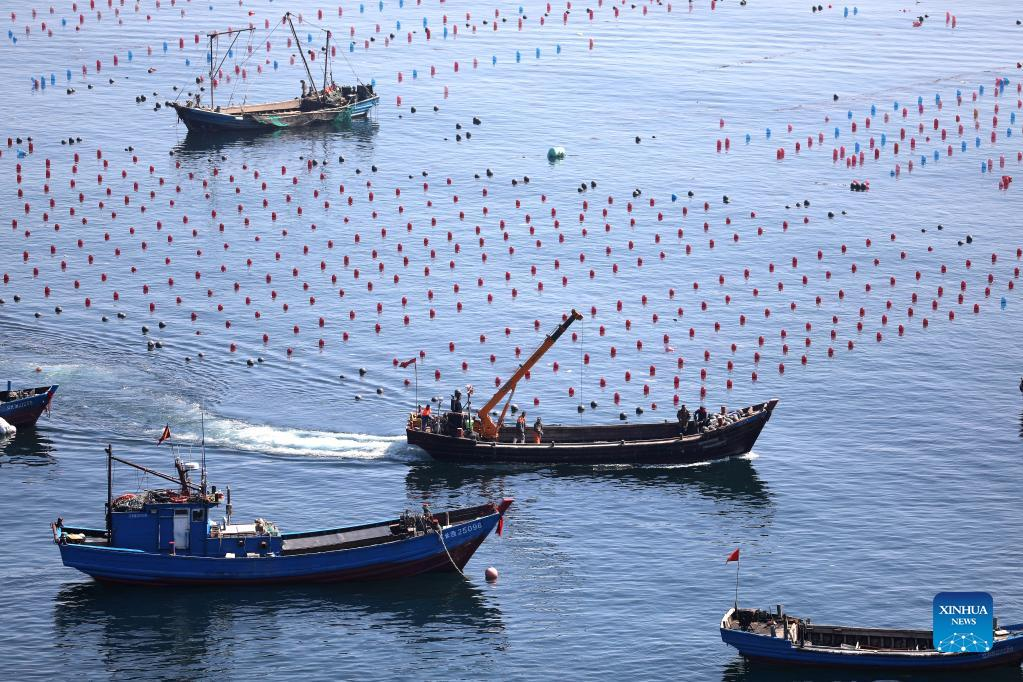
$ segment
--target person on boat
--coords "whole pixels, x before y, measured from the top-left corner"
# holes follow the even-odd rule
[[[307,95],[307,89],[306,82],[304,79],[300,79],[301,89],[301,98],[304,99]]]
[[[525,443],[526,423],[526,413],[524,410],[517,419],[516,424],[516,436],[513,441],[517,443]]]
[[[422,407],[419,413],[420,419],[420,430],[424,432],[428,431],[428,426],[430,421],[431,413],[431,408],[429,404]]]
[[[696,423],[699,430],[702,433],[706,425],[709,420],[708,412],[705,406],[701,405],[698,409],[696,413]]]
[[[686,435],[691,415],[684,402],[677,413],[680,429],[680,435]]]
[[[449,425],[453,433],[457,433],[457,429],[463,428],[463,406],[461,400],[462,393],[457,388],[451,399],[450,406]]]
[[[542,439],[543,433],[543,426],[541,418],[538,416],[533,425],[534,435],[534,440],[536,444],[540,444]]]

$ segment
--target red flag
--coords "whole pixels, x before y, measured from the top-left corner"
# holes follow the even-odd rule
[[[171,433],[169,429],[169,424],[165,426],[165,427],[158,441],[158,445],[161,444],[165,440],[169,440],[171,437]]]
[[[728,557],[725,562],[728,563],[734,561],[738,562],[740,557],[740,551],[737,547]]]
[[[399,363],[399,367],[403,368],[407,368],[409,365],[416,364],[418,358],[414,357],[410,359],[403,361]]]

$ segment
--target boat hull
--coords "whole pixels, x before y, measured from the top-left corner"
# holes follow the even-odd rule
[[[64,565],[82,571],[98,581],[154,585],[235,585],[344,582],[402,578],[424,573],[461,570],[497,524],[502,513],[496,512],[445,527],[443,544],[437,532],[378,545],[304,554],[257,557],[221,558],[150,552],[86,544],[60,544],[60,551]]]
[[[557,437],[562,433],[568,435],[581,427],[549,427],[543,435],[552,442],[522,443],[481,441],[406,429],[407,443],[420,447],[436,460],[474,464],[497,463],[552,464],[634,464],[645,465],[684,464],[716,460],[745,454],[751,451],[760,433],[769,419],[777,401],[773,400],[760,406],[756,413],[733,424],[701,434],[682,437],[678,436],[676,424],[632,425],[594,427],[589,431],[594,434],[605,428],[609,435],[621,436],[617,439],[582,442],[560,442]],[[671,437],[630,439],[631,435],[656,435],[673,429],[677,434]]]
[[[17,427],[30,426],[35,425],[42,413],[48,408],[57,389],[57,385],[30,389],[35,393],[27,397],[0,402],[0,418]],[[8,393],[4,392],[0,396],[0,400]]]
[[[208,109],[168,103],[176,112],[179,118],[191,132],[257,132],[341,122],[347,117],[354,119],[367,117],[369,113],[379,102],[379,97],[375,96],[347,106],[304,112],[298,110],[285,112],[271,112],[256,114],[240,114],[212,111]]]
[[[912,652],[896,653],[809,646],[800,647],[781,637],[772,637],[721,627],[722,641],[734,647],[747,659],[774,664],[869,669],[892,669],[929,671],[962,670],[1000,666],[1019,665],[1023,658],[1023,636],[996,642],[992,649],[985,653],[970,653],[954,654],[933,652]]]

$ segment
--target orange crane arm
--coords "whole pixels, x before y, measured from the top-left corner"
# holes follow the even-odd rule
[[[518,382],[543,356],[557,341],[574,321],[581,320],[583,316],[574,309],[572,309],[566,320],[559,325],[518,369],[507,382],[503,384],[487,403],[478,411],[481,425],[481,438],[494,440],[498,437],[499,428],[491,419],[490,412],[509,392],[514,390]]]

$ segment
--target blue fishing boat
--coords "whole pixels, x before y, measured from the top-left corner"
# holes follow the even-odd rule
[[[49,409],[58,385],[17,390],[13,390],[9,381],[7,390],[0,392],[0,418],[16,427],[34,425],[43,412]]]
[[[992,647],[987,651],[940,652],[934,648],[931,630],[891,629],[821,625],[786,614],[779,605],[774,612],[754,609],[732,608],[723,617],[720,626],[721,640],[737,649],[747,659],[778,664],[803,665],[881,670],[930,671],[961,670],[999,666],[1019,666],[1023,658],[1023,623],[1003,626],[995,623]]]
[[[108,446],[108,496],[105,528],[99,529],[66,526],[61,518],[51,525],[54,541],[58,545],[64,565],[81,571],[100,581],[156,585],[306,583],[392,579],[430,572],[460,572],[492,530],[501,531],[503,516],[514,500],[506,498],[498,502],[434,513],[425,506],[421,513],[406,511],[396,518],[377,523],[300,532],[283,532],[275,523],[259,518],[247,524],[234,521],[229,487],[224,492],[208,486],[204,467],[175,458],[176,476],[161,473],[113,455]],[[178,485],[174,488],[149,490],[112,497],[112,466],[116,462]],[[225,516],[215,520],[213,509],[224,503]],[[191,481],[192,472],[200,472],[200,483]]]
[[[235,43],[242,34],[250,34],[256,29],[246,28],[209,33],[208,61],[209,103],[204,103],[200,92],[184,102],[169,101],[165,104],[175,112],[191,133],[230,133],[267,131],[329,123],[342,123],[359,118],[366,118],[380,100],[371,84],[338,85],[334,83],[330,65],[332,32],[325,29],[326,43],[322,50],[324,64],[321,86],[317,85],[304,50],[299,50],[309,83],[301,80],[301,96],[293,99],[258,104],[220,105],[215,102],[215,92],[218,84],[220,69],[227,55],[232,54]],[[279,25],[287,24],[297,46],[301,44],[289,12],[284,15]],[[231,39],[224,57],[217,65],[219,39]]]

